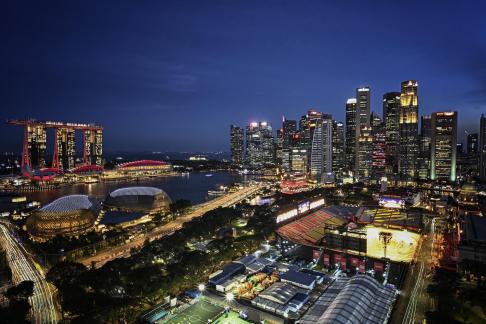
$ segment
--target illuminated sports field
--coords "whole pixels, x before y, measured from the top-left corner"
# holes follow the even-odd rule
[[[375,258],[384,258],[384,246],[383,241],[380,237],[380,233],[388,233],[392,236],[387,247],[386,257],[394,261],[411,262],[417,248],[420,238],[419,234],[404,230],[398,230],[388,229],[370,226],[367,226],[367,256]]]
[[[162,321],[162,323],[179,324],[189,324],[187,323],[196,324],[207,324],[209,320],[214,320],[223,310],[223,308],[210,303],[203,300],[200,300],[172,318],[166,321]]]
[[[217,324],[249,324],[250,322],[244,320],[240,318],[239,319],[239,314],[236,312],[232,311],[227,314],[223,314],[217,319],[212,323]]]

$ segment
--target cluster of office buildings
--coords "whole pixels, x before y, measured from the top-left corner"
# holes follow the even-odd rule
[[[332,115],[311,109],[297,121],[283,118],[282,125],[274,136],[271,125],[267,122],[252,122],[244,129],[235,125],[231,125],[231,152],[232,162],[235,167],[256,171],[268,168],[277,168],[290,177],[304,176],[308,180],[323,182],[338,180],[378,183],[384,179],[398,183],[410,184],[418,180],[433,180],[454,182],[460,177],[480,177],[486,181],[486,117],[481,116],[480,133],[467,134],[467,148],[463,149],[462,144],[458,142],[458,111],[435,112],[430,115],[419,116],[418,81],[409,80],[401,83],[400,92],[388,92],[383,95],[383,112],[382,117],[371,110],[371,87],[357,87],[355,97],[347,99],[345,106],[345,123],[335,120]]]

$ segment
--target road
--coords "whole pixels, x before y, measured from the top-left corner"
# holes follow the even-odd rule
[[[87,266],[91,266],[94,262],[97,267],[101,266],[105,263],[116,258],[123,257],[129,257],[131,248],[141,248],[146,240],[152,241],[163,237],[176,231],[181,228],[184,223],[201,216],[207,212],[220,207],[226,207],[231,206],[254,194],[264,187],[261,183],[253,186],[246,187],[240,190],[214,199],[202,204],[196,206],[193,211],[174,220],[164,225],[160,226],[145,234],[140,234],[135,238],[128,242],[106,250],[101,251],[96,255],[77,260],[79,262]]]
[[[412,323],[424,323],[426,316],[426,312],[434,309],[435,305],[434,301],[427,292],[427,288],[432,278],[432,269],[434,265],[433,256],[433,249],[435,237],[435,218],[426,226],[429,230],[426,237],[422,241],[419,252],[417,256],[415,264],[411,265],[407,277],[400,295],[400,299],[394,312],[391,323],[411,324]]]
[[[31,321],[34,323],[57,323],[58,316],[53,297],[53,291],[45,279],[44,275],[35,265],[30,255],[25,249],[17,240],[9,229],[4,225],[0,223],[0,240],[1,246],[7,251],[7,259],[12,271],[12,278],[15,285],[26,280],[30,280],[34,282],[34,295],[30,297],[31,311]]]

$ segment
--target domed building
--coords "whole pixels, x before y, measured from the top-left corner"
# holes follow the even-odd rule
[[[128,211],[139,211],[146,212],[156,210],[168,209],[171,202],[170,197],[161,189],[153,187],[127,187],[115,190],[109,194],[104,203],[105,207]]]
[[[70,195],[59,198],[48,204],[32,214],[27,220],[26,225],[27,231],[35,238],[41,240],[46,240],[57,235],[76,236],[84,233],[93,228],[96,219],[100,211],[100,205],[96,199],[83,195]]]

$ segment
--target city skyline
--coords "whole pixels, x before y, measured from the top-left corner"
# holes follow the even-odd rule
[[[421,115],[442,111],[458,110],[458,142],[466,143],[464,130],[476,133],[479,129],[478,117],[485,109],[486,81],[484,77],[485,32],[480,15],[482,3],[476,1],[477,10],[470,10],[471,4],[415,3],[366,6],[362,3],[325,5],[311,2],[305,7],[286,2],[261,2],[196,4],[186,7],[177,3],[165,2],[158,7],[121,5],[114,12],[108,4],[33,4],[26,9],[12,3],[4,10],[2,19],[10,27],[2,30],[6,46],[0,64],[3,77],[0,89],[3,100],[0,118],[35,118],[39,120],[69,120],[77,122],[96,122],[106,126],[105,147],[107,152],[120,150],[141,151],[229,151],[226,126],[265,119],[275,127],[283,114],[290,119],[297,119],[310,108],[330,114],[338,121],[344,122],[346,99],[354,96],[356,87],[371,86],[371,111],[381,114],[384,93],[399,91],[402,80],[418,80]],[[2,151],[21,151],[21,131],[2,123],[0,134]],[[451,20],[460,22],[457,26],[442,23]],[[108,12],[110,27],[103,24]],[[360,54],[352,49],[365,48]],[[396,16],[384,14],[396,11]],[[401,15],[405,11],[413,13]]]

